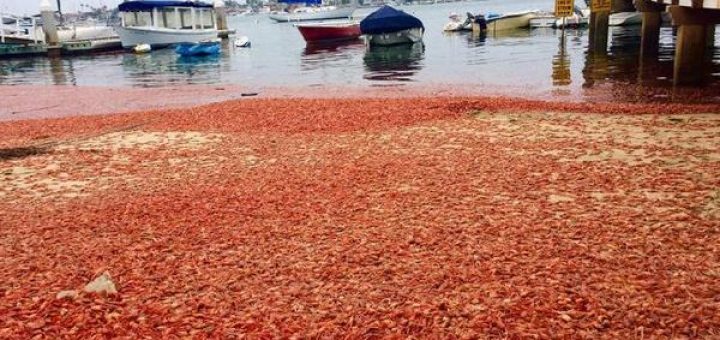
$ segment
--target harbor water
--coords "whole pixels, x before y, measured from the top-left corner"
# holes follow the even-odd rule
[[[225,42],[221,56],[190,58],[178,57],[170,48],[143,55],[122,52],[51,59],[43,57],[0,60],[0,85],[39,84],[148,87],[177,86],[187,84],[237,84],[250,87],[303,87],[332,86],[387,87],[438,86],[450,91],[454,88],[472,88],[479,92],[515,96],[564,97],[577,100],[610,100],[627,101],[658,100],[693,102],[720,102],[720,91],[716,90],[720,82],[720,39],[704,67],[706,80],[701,88],[674,88],[673,81],[674,32],[671,26],[661,28],[660,52],[657,57],[641,59],[639,53],[640,27],[611,27],[608,53],[603,55],[588,54],[588,29],[567,29],[563,40],[562,31],[553,29],[520,30],[480,36],[467,32],[447,34],[441,31],[450,13],[505,12],[533,9],[551,10],[554,2],[525,0],[489,0],[483,1],[404,6],[400,8],[419,17],[426,26],[424,44],[368,49],[360,40],[333,45],[307,46],[293,24],[273,22],[264,14],[228,18],[231,27],[240,36],[249,36],[253,48],[234,48],[231,43]],[[368,14],[373,9],[360,9],[355,15]]]

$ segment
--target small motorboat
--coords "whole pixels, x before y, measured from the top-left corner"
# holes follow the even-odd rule
[[[530,20],[538,15],[538,11],[525,11],[523,12],[510,13],[494,17],[496,16],[488,16],[485,23],[486,29],[482,30],[482,25],[473,24],[473,32],[484,32],[482,31],[492,32],[517,29],[530,27]]]
[[[175,52],[182,56],[199,56],[216,55],[220,53],[220,42],[216,40],[212,40],[214,41],[209,41],[193,43],[181,43],[176,45]]]
[[[240,48],[250,48],[251,46],[251,42],[249,38],[250,37],[244,36],[240,37],[238,37],[234,42],[234,46]]]
[[[577,28],[587,26],[589,23],[589,16],[584,16],[576,14],[570,17],[562,18],[558,18],[555,24],[555,28]]]
[[[443,27],[443,31],[447,32],[470,31],[472,30],[472,24],[474,15],[470,13],[467,13],[467,17],[465,19],[461,19],[459,15],[455,13],[451,13],[449,17],[450,21]]]
[[[346,7],[328,6],[311,6],[296,8],[289,12],[273,12],[269,14],[270,19],[280,22],[307,21],[313,21],[349,18],[351,18],[357,7],[353,6]],[[311,4],[320,5],[321,1],[310,1]],[[282,2],[292,2],[292,0],[279,1]]]
[[[311,43],[326,42],[350,40],[358,39],[362,34],[360,27],[360,23],[356,22],[328,22],[326,23],[298,24],[295,25],[298,29],[306,42]]]
[[[530,19],[529,24],[530,28],[554,28],[558,19],[553,13],[547,12],[543,12],[538,14],[536,17]]]
[[[424,25],[418,18],[389,6],[384,6],[363,19],[360,23],[361,32],[366,36],[366,42],[370,45],[387,46],[401,44],[408,44],[422,41],[425,29]]]
[[[136,45],[133,49],[133,52],[137,54],[143,54],[151,52],[152,48],[150,44],[138,44],[140,45]]]
[[[530,28],[561,28],[565,27],[570,28],[575,28],[587,25],[589,21],[590,11],[588,8],[582,9],[578,6],[574,6],[573,15],[564,18],[560,17],[556,17],[552,12],[539,12],[536,17],[530,19]]]

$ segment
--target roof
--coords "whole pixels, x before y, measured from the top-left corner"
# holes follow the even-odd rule
[[[134,1],[127,1],[120,4],[118,8],[119,10],[124,12],[133,11],[140,11],[151,10],[155,8],[170,7],[186,7],[207,8],[211,8],[214,6],[208,3],[191,1],[165,1],[138,0]]]

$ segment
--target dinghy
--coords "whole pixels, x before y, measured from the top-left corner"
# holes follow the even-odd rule
[[[190,56],[197,56],[216,55],[220,53],[220,41],[206,41],[208,42],[188,43],[181,43],[176,45],[175,52],[178,54],[185,57]]]

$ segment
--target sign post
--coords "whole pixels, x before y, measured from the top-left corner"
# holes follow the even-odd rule
[[[609,15],[612,9],[612,0],[592,0],[590,6],[591,11],[589,45],[591,52],[603,54],[607,52],[608,28]]]
[[[562,17],[562,18],[571,16],[573,14],[574,4],[574,0],[556,0],[555,3],[555,16],[558,17]],[[595,2],[594,0],[593,3]]]

